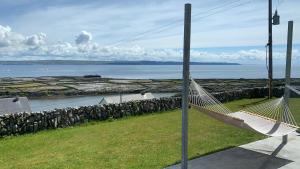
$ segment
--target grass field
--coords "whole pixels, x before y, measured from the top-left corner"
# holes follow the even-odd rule
[[[150,169],[161,168],[179,161],[181,149],[181,110],[172,111],[136,117],[131,117],[110,122],[94,122],[76,127],[42,132],[20,136],[0,139],[0,168],[31,168],[40,169],[47,168],[51,169],[60,168],[73,168],[77,169],[88,168],[106,169],[111,168],[121,169],[126,168],[135,169],[148,168]],[[234,146],[236,146],[260,139],[264,138],[264,136],[245,130],[233,127],[213,119],[193,109],[189,110],[189,157],[191,158]],[[227,106],[233,110],[237,110],[255,103],[260,103],[264,99],[256,99],[246,100],[246,99],[228,103]]]
[[[292,112],[294,117],[295,117],[296,121],[298,124],[299,127],[300,125],[300,98],[293,98],[289,99],[289,107],[291,111]]]

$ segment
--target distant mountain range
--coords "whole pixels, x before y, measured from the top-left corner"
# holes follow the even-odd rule
[[[94,61],[76,60],[36,60],[32,61],[0,61],[0,65],[182,65],[182,62],[170,61]],[[192,62],[189,64],[194,65],[240,65],[239,63],[219,62]]]

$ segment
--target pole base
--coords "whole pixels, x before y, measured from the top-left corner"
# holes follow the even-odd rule
[[[283,137],[282,135],[282,142],[283,144],[287,144],[288,140],[288,135],[284,135]]]

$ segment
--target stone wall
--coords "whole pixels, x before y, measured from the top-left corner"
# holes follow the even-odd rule
[[[214,93],[213,96],[217,98],[222,103],[240,99],[249,98],[262,98],[268,96],[268,88],[247,88],[245,89],[237,90],[233,91],[217,93]],[[273,96],[276,97],[282,97],[284,93],[284,88],[282,87],[278,87],[273,89]]]
[[[64,128],[70,126],[87,122],[93,120],[99,120],[116,119],[121,118],[127,116],[135,116],[139,115],[176,109],[181,107],[181,98],[165,98],[148,100],[138,101],[129,102],[120,104],[98,105],[90,106],[84,106],[77,108],[58,109],[51,111],[46,111],[38,113],[26,113],[12,114],[4,115],[0,116],[0,137],[14,135],[29,133],[33,133],[42,130],[60,128]]]
[[[0,137],[28,133],[33,133],[42,130],[68,127],[94,120],[100,121],[110,119],[116,119],[128,116],[134,116],[151,113],[172,110],[181,107],[181,97],[174,97],[172,98],[165,98],[130,102],[119,104],[117,104],[86,106],[75,108],[58,109],[51,111],[47,111],[36,113],[24,113],[4,115],[0,116]],[[216,98],[222,102],[226,102],[246,98],[260,98],[265,97],[268,93],[268,88],[250,88],[235,91],[216,93],[213,94]],[[283,94],[284,88],[274,88],[273,95],[280,98]]]

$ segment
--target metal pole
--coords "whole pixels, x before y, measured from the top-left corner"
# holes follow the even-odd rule
[[[183,55],[183,73],[182,94],[182,157],[181,168],[183,169],[187,169],[188,167],[188,103],[189,83],[189,72],[190,52],[190,44],[191,24],[191,4],[186,3],[188,4],[185,4],[184,27],[184,34]]]
[[[287,45],[286,62],[286,70],[285,81],[285,85],[290,85],[291,74],[291,70],[292,52],[293,34],[293,21],[289,21],[288,24],[288,28]],[[288,87],[285,87],[285,91],[284,96],[285,101],[288,105],[288,100],[290,96],[290,91]],[[286,135],[284,136],[283,137],[283,143],[287,143],[288,136]],[[286,117],[285,114],[284,117]]]
[[[120,103],[122,103],[122,92],[120,92]]]
[[[291,71],[291,67],[292,51],[293,35],[293,21],[289,21],[288,24],[288,28],[287,45],[286,62],[286,70],[285,83],[286,85],[290,85]],[[289,97],[290,90],[289,92],[289,90],[286,86],[285,91],[285,97]]]
[[[269,96],[268,96],[270,100],[272,97],[272,89],[273,73],[273,68],[272,53],[273,49],[272,34],[272,0],[269,0],[269,4],[268,19],[269,20],[268,27],[268,37],[269,53],[269,67],[268,65],[269,69],[268,71],[269,83]]]

